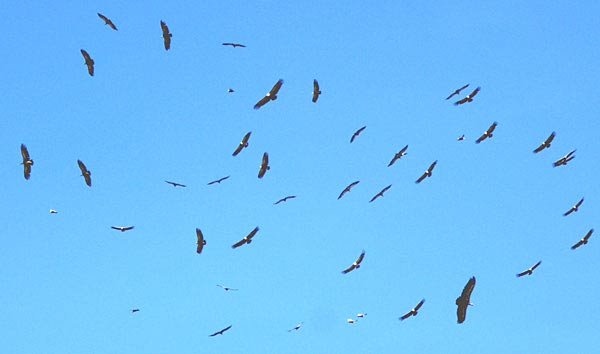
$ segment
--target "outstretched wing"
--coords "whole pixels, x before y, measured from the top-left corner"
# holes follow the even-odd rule
[[[365,255],[365,251],[363,250],[355,262],[356,265],[360,264],[363,260]]]
[[[197,253],[199,254],[201,253],[206,242],[204,239],[204,237],[200,229],[198,228],[196,228],[197,242]]]
[[[531,267],[531,269],[532,271],[536,269],[541,263],[542,262],[541,260],[539,261],[534,265]]]
[[[353,264],[351,265],[347,268],[342,271],[343,274],[346,274],[351,271],[355,269],[357,265]]]
[[[428,176],[427,172],[424,172],[415,182],[416,184],[420,183]]]
[[[279,79],[274,85],[270,91],[269,92],[270,97],[272,97],[276,96],[280,89],[283,83],[283,79]]]
[[[464,98],[459,100],[454,103],[454,105],[461,105],[467,102],[470,99],[467,97]]]
[[[583,245],[585,241],[583,240],[585,239],[582,239],[577,242],[577,243],[572,246],[571,247],[572,250],[576,249],[582,245]]]
[[[265,96],[259,100],[254,106],[253,108],[256,109],[258,109],[264,105],[268,102],[270,101],[270,100],[269,96]]]
[[[424,303],[425,301],[425,299],[423,299],[414,307],[413,311],[414,309],[415,312],[419,310]]]
[[[85,65],[87,66],[89,75],[92,76],[94,75],[94,61],[90,56],[86,50],[82,49],[80,50],[83,56],[85,61]]]
[[[245,244],[246,243],[246,239],[244,239],[246,238],[242,239],[233,245],[232,244],[232,248],[234,248],[234,249],[239,247]]]
[[[118,30],[117,29],[113,22],[108,18],[100,13],[97,13],[97,14],[105,23],[106,24],[114,30]]]
[[[259,230],[259,227],[258,226],[254,228],[245,238],[247,240],[249,240],[254,237]]]
[[[413,311],[412,310],[408,312],[400,317],[400,319],[401,321],[407,319],[407,318],[412,316],[413,315]]]
[[[313,81],[313,89],[312,102],[315,103],[317,102],[318,98],[321,93],[318,82],[315,78]]]
[[[488,137],[487,133],[488,132],[484,133],[474,142],[478,144],[480,143]]]

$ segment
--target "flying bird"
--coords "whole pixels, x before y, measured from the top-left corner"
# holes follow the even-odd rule
[[[81,49],[81,52],[83,56],[85,61],[84,64],[87,66],[89,75],[92,76],[94,75],[94,65],[95,63],[88,53],[88,52],[83,49]]]
[[[240,289],[227,287],[219,284],[216,285],[226,291],[236,291]]]
[[[85,180],[85,182],[90,188],[92,183],[91,180],[91,172],[87,169],[85,165],[81,160],[77,160],[78,165]]]
[[[224,332],[228,330],[233,326],[231,325],[214,333],[208,336],[213,337],[217,335],[223,335]]]
[[[258,174],[258,178],[261,179],[265,174],[267,170],[270,170],[269,161],[269,157],[267,152],[266,151],[263,155],[260,167]]]
[[[379,192],[375,195],[373,196],[369,202],[373,202],[375,200],[380,197],[383,197],[384,193],[389,189],[390,189],[392,185],[390,184],[384,188]]]
[[[541,151],[546,148],[549,148],[551,145],[551,143],[556,135],[554,131],[546,138],[546,140],[539,145],[535,150],[532,151],[535,153],[537,153]]]
[[[22,157],[22,161],[21,165],[23,165],[24,169],[24,177],[27,181],[30,177],[31,169],[31,166],[33,166],[34,162],[30,157],[27,147],[23,144],[21,144],[20,148]]]
[[[168,181],[165,180],[166,183],[171,185],[175,187],[186,187],[186,185],[182,184],[176,182]]]
[[[162,35],[163,37],[165,50],[169,50],[170,49],[171,41],[172,34],[169,31],[169,29],[165,22],[161,20],[160,23],[162,31]]]
[[[476,281],[474,276],[469,279],[469,280],[463,289],[461,295],[457,298],[455,302],[457,306],[457,321],[459,324],[464,322],[466,315],[467,306],[471,305],[470,300],[471,295],[475,285]]]
[[[140,309],[139,309],[135,308],[137,309],[133,309],[132,308],[131,313],[135,313],[140,311]]]
[[[296,331],[300,329],[303,323],[304,322],[301,322],[299,323],[294,327],[288,330],[288,332]]]
[[[292,199],[297,197],[293,195],[289,196],[287,196],[278,200],[278,201],[273,204],[276,205],[282,202],[286,202],[288,199]]]
[[[348,322],[346,323],[353,324],[356,322],[354,319],[349,318],[346,320]]]
[[[220,184],[222,181],[227,179],[231,176],[228,175],[228,176],[223,177],[219,179],[209,182],[207,185],[210,185],[218,183]]]
[[[111,226],[111,228],[119,231],[124,232],[130,230],[131,230],[135,227],[133,226]]]
[[[479,92],[481,88],[479,87],[476,88],[476,89],[472,91],[472,92],[462,99],[459,100],[454,103],[454,105],[459,105],[463,104],[467,102],[472,102],[474,96]]]
[[[105,25],[109,25],[113,30],[117,31],[117,27],[114,24],[110,19],[100,13],[97,13],[97,14],[105,23]]]
[[[346,274],[352,270],[360,268],[360,265],[365,255],[365,251],[363,250],[361,254],[359,256],[354,263],[344,270],[341,272],[344,274]]]
[[[364,126],[362,127],[353,133],[353,134],[350,140],[350,143],[352,143],[355,139],[366,127],[367,126]]]
[[[318,82],[315,78],[313,81],[313,89],[312,98],[312,102],[315,103],[317,102],[318,98],[321,93]]]
[[[356,181],[354,182],[353,182],[346,187],[345,188],[339,195],[337,199],[339,200],[345,193],[349,192],[352,188],[353,187],[359,183],[361,181]]]
[[[541,260],[526,270],[521,272],[516,275],[516,277],[521,277],[525,275],[531,275],[536,268],[541,264]]]
[[[228,93],[232,93],[235,92],[233,89],[229,88],[227,91]]]
[[[460,88],[456,89],[453,93],[449,95],[446,99],[447,100],[451,98],[455,95],[459,95],[461,91],[468,87],[469,85],[468,83]]]
[[[246,47],[245,45],[237,43],[225,42],[227,43],[222,43],[223,46],[230,46],[234,48],[237,47]]]
[[[199,228],[196,228],[197,242],[197,249],[196,251],[199,255],[202,251],[205,244],[206,246],[206,241],[204,238],[203,234]]]
[[[247,132],[249,133],[246,133],[237,147],[233,153],[232,156],[235,156],[241,152],[241,150],[249,146],[248,141],[251,134],[251,132]]]
[[[437,160],[433,162],[426,170],[415,182],[417,184],[423,181],[425,178],[430,177],[431,177],[433,169],[434,169],[437,163]]]
[[[56,214],[59,212],[57,210],[51,209],[49,211],[50,214]]]
[[[474,142],[478,144],[480,143],[487,138],[489,138],[493,137],[493,134],[492,134],[495,129],[497,125],[497,122],[493,122],[488,128],[488,129]]]
[[[567,211],[563,214],[563,216],[567,216],[574,212],[577,212],[582,203],[584,202],[584,198],[581,198],[580,200]]]
[[[457,141],[463,141],[465,139],[465,135],[463,134],[457,138]]]
[[[259,228],[258,226],[252,230],[249,234],[239,241],[233,245],[232,246],[234,249],[241,246],[245,244],[250,244],[252,241],[252,239],[259,230]]]
[[[415,316],[418,314],[418,311],[425,301],[425,299],[422,299],[415,307],[405,314],[399,318],[401,321],[407,319],[408,317]]]
[[[277,94],[279,91],[284,81],[280,78],[274,85],[269,92],[254,105],[254,110],[258,109],[270,101],[273,101],[277,99]]]
[[[584,237],[571,247],[572,251],[573,250],[581,246],[582,245],[587,244],[589,239],[591,236],[594,230],[592,229],[590,229]]]
[[[408,147],[408,145],[407,145],[400,150],[400,151],[395,154],[390,162],[389,161],[388,167],[392,166],[396,161],[397,160],[401,158],[407,154],[406,151]]]
[[[358,313],[356,316],[359,318],[363,318],[368,315],[367,314],[367,313]]]
[[[576,149],[575,149],[571,151],[566,155],[557,160],[553,163],[553,166],[556,167],[563,165],[567,165],[568,162],[575,158],[575,156],[573,155],[576,151]]]

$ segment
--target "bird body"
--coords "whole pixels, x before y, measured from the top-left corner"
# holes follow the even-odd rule
[[[352,188],[353,187],[359,183],[361,181],[356,181],[354,182],[353,182],[346,187],[345,188],[339,195],[337,199],[339,200],[345,193],[349,192]]]
[[[390,184],[382,189],[382,190],[372,197],[369,203],[374,201],[375,200],[380,197],[383,197],[384,193],[391,188],[392,185]]]
[[[474,142],[478,144],[480,143],[487,138],[491,138],[493,136],[493,132],[495,129],[497,125],[497,122],[493,122],[488,128],[488,129]]]
[[[131,312],[134,313],[138,312],[141,310],[139,309],[135,308],[137,309],[132,309]]]
[[[100,13],[97,13],[97,14],[105,23],[105,25],[107,25],[114,30],[117,31],[117,28],[111,20],[105,16]]]
[[[404,146],[399,152],[395,153],[395,154],[391,161],[389,162],[388,167],[392,166],[396,161],[397,160],[401,158],[407,154],[406,151],[408,147],[408,145]]]
[[[297,197],[293,195],[289,195],[291,196],[287,196],[278,200],[278,201],[273,204],[276,205],[282,202],[286,202],[288,199],[292,199]]]
[[[214,333],[209,335],[211,337],[213,337],[217,335],[223,335],[224,332],[228,330],[233,326],[231,325],[218,331]]]
[[[526,270],[521,272],[516,275],[516,277],[521,277],[525,275],[531,275],[536,268],[541,264],[541,260]]]
[[[248,141],[251,134],[251,132],[247,132],[249,133],[246,133],[237,147],[233,153],[232,156],[235,156],[240,153],[242,149],[246,148],[249,144]]]
[[[186,185],[175,182],[165,180],[166,183],[172,185],[174,187],[186,187]]]
[[[532,151],[535,153],[537,153],[541,151],[546,148],[549,148],[551,145],[551,143],[556,135],[554,131],[553,131],[544,142],[541,143],[537,148]]]
[[[469,280],[463,289],[461,295],[457,298],[455,302],[457,306],[457,321],[459,324],[464,322],[466,318],[466,311],[468,306],[471,305],[470,298],[476,282],[476,280],[474,276],[469,279]]]
[[[252,239],[256,234],[259,230],[259,229],[258,225],[256,228],[252,230],[249,234],[239,241],[232,246],[232,248],[236,248],[241,246],[245,244],[250,244],[252,241]]]
[[[258,176],[259,179],[263,178],[267,170],[270,170],[269,161],[269,157],[267,152],[264,152],[261,163],[259,171]]]
[[[315,78],[313,81],[312,103],[316,103],[321,93],[318,82]]]
[[[86,50],[82,49],[80,50],[83,56],[85,61],[84,64],[85,65],[87,66],[89,75],[92,76],[94,75],[94,66],[95,62],[94,61],[90,56]]]
[[[426,178],[431,177],[433,169],[434,169],[437,163],[437,160],[435,160],[426,170],[415,182],[417,184],[421,182]]]
[[[165,22],[161,20],[160,22],[162,33],[165,51],[166,50],[168,51],[170,48],[172,35],[170,32],[168,27]]]
[[[304,322],[301,322],[299,323],[294,327],[288,330],[288,332],[296,331],[300,329],[303,323]]]
[[[57,210],[51,209],[49,211],[50,214],[56,214],[59,212]]]
[[[364,126],[360,128],[354,132],[350,140],[350,143],[352,143],[358,135],[360,135],[361,132],[365,129],[366,129],[366,126]]]
[[[208,183],[207,185],[217,184],[217,183],[219,184],[224,180],[228,179],[230,176],[229,175],[216,180],[214,180]]]
[[[274,85],[269,92],[254,105],[254,110],[258,109],[270,101],[273,101],[277,99],[277,94],[279,91],[283,83],[283,79],[279,79]]]
[[[447,100],[451,98],[455,95],[459,95],[461,91],[468,87],[469,85],[468,83],[460,88],[456,89],[453,93],[449,95],[446,99]]]
[[[354,263],[347,268],[342,271],[343,274],[346,274],[355,269],[361,268],[360,267],[360,265],[363,260],[365,255],[365,251],[363,250],[361,254],[359,256]]]
[[[196,251],[199,255],[202,251],[205,244],[206,246],[206,241],[204,238],[202,231],[198,228],[196,228],[197,242],[197,249]]]
[[[91,172],[87,169],[85,165],[81,160],[77,160],[79,168],[80,168],[82,175],[84,178],[86,184],[87,184],[90,188],[92,183],[91,180]]]
[[[239,47],[246,47],[246,46],[242,44],[229,42],[222,43],[223,46],[230,46],[234,48]]]
[[[481,88],[479,87],[476,88],[476,89],[472,91],[472,92],[462,99],[455,102],[454,105],[461,105],[468,102],[472,102],[473,101],[473,97],[479,92]]]
[[[133,229],[135,227],[133,226],[111,226],[111,228],[122,232],[128,231]]]
[[[580,200],[567,211],[563,214],[563,216],[567,216],[574,212],[577,212],[584,201],[584,198],[581,198]]]
[[[575,156],[573,155],[576,151],[576,149],[574,149],[564,156],[557,160],[553,163],[553,166],[556,167],[563,165],[567,165],[568,162],[575,158]]]
[[[576,249],[581,246],[587,244],[589,239],[591,236],[594,230],[592,229],[590,229],[583,238],[578,241],[577,243],[572,246],[571,247],[572,250]]]
[[[418,314],[418,311],[424,303],[426,299],[422,299],[415,307],[405,314],[399,318],[401,321],[407,319],[408,317],[415,316]]]
[[[22,157],[22,161],[21,165],[23,165],[24,171],[24,177],[27,181],[30,178],[31,168],[34,164],[34,162],[30,157],[27,147],[23,144],[21,144],[20,148]]]
[[[236,291],[240,289],[238,289],[229,287],[218,284],[216,285],[226,291]]]

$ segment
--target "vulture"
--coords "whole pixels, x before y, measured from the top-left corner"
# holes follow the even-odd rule
[[[541,260],[526,270],[521,272],[516,275],[516,277],[521,277],[525,275],[531,275],[536,268],[541,264]]]
[[[232,93],[235,92],[233,89],[229,88],[227,91],[228,93]]]
[[[555,136],[555,132],[553,131],[547,138],[544,142],[543,142],[532,152],[537,153],[541,151],[546,148],[548,148],[551,146],[551,142],[552,142]]]
[[[351,318],[349,318],[345,321],[350,324],[354,324],[356,321],[353,319]]]
[[[353,134],[350,140],[350,143],[352,143],[355,139],[366,127],[367,126],[364,126],[362,127],[353,133]]]
[[[380,197],[383,197],[384,193],[389,189],[390,189],[392,185],[390,184],[384,188],[379,192],[375,195],[373,196],[369,202],[373,202],[375,200]]]
[[[433,169],[434,169],[437,163],[437,160],[435,160],[427,169],[415,182],[417,184],[423,181],[425,178],[430,177],[431,177]]]
[[[497,122],[493,122],[489,127],[489,128],[474,142],[478,144],[480,143],[487,138],[489,138],[493,137],[493,134],[492,134],[495,129],[497,125]]]
[[[291,196],[287,196],[278,200],[278,201],[273,204],[276,205],[282,202],[286,202],[288,199],[292,199],[297,197],[294,195],[289,195]]]
[[[401,321],[407,319],[408,317],[415,316],[418,314],[418,311],[425,301],[425,299],[422,299],[415,307],[405,314],[399,318]]]
[[[78,165],[85,180],[85,182],[90,188],[92,183],[91,180],[91,172],[87,169],[85,165],[81,160],[77,160]]]
[[[88,52],[83,49],[81,49],[81,52],[83,56],[85,61],[84,65],[86,65],[87,66],[89,75],[92,76],[94,75],[94,65],[95,63],[88,53]]]
[[[233,245],[232,246],[234,249],[241,246],[245,244],[250,244],[252,241],[252,239],[259,230],[259,228],[258,226],[252,230],[249,234],[239,241]]]
[[[233,153],[232,156],[235,156],[241,152],[241,150],[249,146],[248,141],[251,134],[251,132],[247,132],[249,133],[246,133],[237,147]]]
[[[208,183],[207,185],[210,185],[218,183],[219,184],[224,180],[228,179],[231,176],[228,176],[230,175],[226,176],[216,180],[214,180]]]
[[[198,228],[196,228],[197,242],[197,249],[196,251],[199,255],[202,251],[205,244],[206,246],[206,241],[200,229]]]
[[[300,329],[303,323],[304,322],[301,322],[299,323],[294,327],[288,330],[288,332],[296,331]]]
[[[592,229],[590,229],[584,237],[571,247],[572,251],[573,250],[581,246],[582,245],[587,244],[589,239],[591,236],[594,230]]]
[[[30,157],[27,147],[23,144],[21,144],[20,148],[22,157],[22,161],[21,165],[23,165],[24,169],[24,177],[27,181],[30,177],[31,169],[31,167],[34,163],[34,162]]]
[[[360,267],[360,265],[365,255],[365,251],[363,250],[354,263],[347,268],[342,271],[343,274],[346,274],[355,269],[361,268]]]
[[[283,83],[283,79],[279,79],[274,85],[269,92],[254,105],[254,110],[258,109],[270,101],[272,101],[277,99],[277,94],[279,91]]]
[[[133,226],[111,226],[112,229],[117,230],[123,232],[131,230],[135,227]]]
[[[461,105],[467,102],[472,102],[474,96],[479,92],[481,88],[479,87],[476,88],[476,89],[472,91],[472,92],[462,99],[459,100],[454,103],[454,105]]]
[[[117,31],[117,28],[111,20],[105,16],[100,13],[97,13],[97,14],[105,23],[105,25],[107,25],[114,30]]]
[[[461,294],[456,300],[455,302],[457,306],[457,321],[459,324],[464,322],[466,316],[467,306],[472,305],[470,302],[470,298],[476,282],[476,279],[473,275],[468,281],[463,290]]]
[[[457,141],[463,141],[465,139],[465,135],[463,134],[457,138]]]
[[[165,22],[161,20],[160,23],[162,31],[162,35],[163,37],[165,50],[169,50],[170,49],[171,41],[172,34],[169,31],[169,29]]]
[[[354,182],[353,182],[346,187],[345,188],[339,195],[337,199],[339,200],[345,193],[349,192],[352,188],[353,187],[359,183],[361,181],[356,181]]]
[[[141,311],[140,310],[136,308],[137,309],[132,309],[131,312],[134,313]]]
[[[397,160],[406,155],[406,151],[408,147],[408,145],[404,146],[399,152],[395,154],[391,161],[389,162],[388,167],[392,166],[396,161]]]
[[[449,95],[446,99],[447,100],[451,98],[455,95],[459,95],[461,91],[467,88],[470,84],[466,84],[460,88],[456,89],[453,93]]]
[[[239,289],[227,287],[219,284],[216,285],[226,291],[235,291],[239,290]]]
[[[318,82],[315,78],[313,81],[313,83],[312,102],[315,103],[317,102],[318,98],[321,93]]]
[[[358,313],[356,316],[359,318],[363,318],[368,314],[366,313]]]
[[[571,151],[566,155],[557,160],[553,163],[553,166],[556,167],[563,165],[567,165],[568,162],[575,158],[575,157],[573,154],[575,153],[576,149],[575,149]]]
[[[263,155],[260,167],[258,174],[258,178],[261,179],[265,174],[267,170],[270,170],[269,161],[269,157],[267,152],[266,151]]]
[[[224,332],[228,330],[233,326],[231,325],[229,325],[229,326],[214,333],[209,335],[211,337],[213,337],[217,335],[223,335]]]
[[[57,210],[51,209],[49,211],[50,214],[56,214],[59,212]]]
[[[225,42],[227,43],[222,43],[223,46],[230,46],[234,48],[237,47],[246,47],[245,45],[237,43]]]
[[[574,212],[577,212],[579,208],[584,201],[584,198],[581,198],[578,202],[567,211],[563,214],[563,216],[567,216]]]
[[[168,181],[165,180],[166,183],[171,185],[175,187],[185,187],[187,186],[176,182]]]

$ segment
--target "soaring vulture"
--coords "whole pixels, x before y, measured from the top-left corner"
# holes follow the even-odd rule
[[[199,228],[196,228],[197,242],[197,249],[196,251],[199,255],[202,251],[205,244],[206,246],[206,241],[204,238],[203,234]]]
[[[476,280],[474,276],[469,279],[469,280],[463,289],[461,295],[457,298],[455,302],[457,306],[457,321],[459,324],[464,322],[466,316],[467,306],[472,305],[470,302],[470,298],[476,282]]]
[[[313,81],[313,89],[312,98],[312,102],[315,103],[317,102],[318,98],[321,93],[318,82],[315,78]]]
[[[251,132],[247,132],[249,133],[246,133],[237,147],[233,153],[232,156],[235,156],[240,153],[242,149],[246,148],[249,144],[248,143],[249,138],[251,134]]]
[[[390,162],[389,161],[388,167],[392,166],[396,161],[397,160],[406,155],[406,151],[408,147],[408,145],[407,145],[400,150],[400,151],[395,154]]]
[[[213,337],[217,335],[223,335],[224,332],[228,330],[233,326],[231,325],[229,325],[229,326],[214,333],[209,335],[211,337]]]
[[[375,195],[373,196],[369,202],[373,202],[375,200],[380,197],[383,197],[384,193],[391,188],[392,185],[391,184],[385,187],[379,192]]]
[[[172,34],[169,31],[169,29],[165,22],[161,20],[160,23],[162,31],[162,35],[163,37],[165,50],[169,50],[170,49],[171,41]]]
[[[459,95],[461,91],[468,87],[469,85],[468,83],[460,88],[456,89],[453,93],[449,95],[446,99],[447,100],[451,98],[455,95]]]
[[[85,182],[90,188],[92,183],[91,180],[91,172],[87,169],[85,165],[81,160],[77,160],[78,164],[78,165],[85,180]]]
[[[49,212],[51,214],[57,214],[58,212],[58,211],[54,209],[50,209]]]
[[[210,185],[218,183],[219,184],[224,180],[228,179],[230,177],[229,175],[224,177],[223,177],[216,180],[214,180],[208,183],[207,185]]]
[[[249,234],[239,241],[233,245],[232,246],[234,249],[241,246],[245,244],[250,244],[252,241],[252,239],[259,230],[259,228],[258,226],[252,230]]]
[[[407,319],[408,317],[415,316],[418,314],[418,311],[425,301],[425,299],[422,299],[415,307],[405,314],[399,318],[401,321]]]
[[[27,147],[23,144],[21,144],[20,148],[22,157],[22,161],[21,165],[23,165],[24,169],[24,177],[27,181],[30,177],[31,169],[31,166],[35,163],[31,160]]]
[[[353,182],[346,187],[345,188],[339,195],[337,199],[340,199],[345,193],[349,192],[352,188],[353,187],[359,183],[361,181],[356,181],[354,182]]]
[[[526,270],[521,272],[516,275],[516,277],[521,277],[525,275],[531,275],[536,268],[541,264],[541,260]]]
[[[216,285],[226,291],[237,291],[240,289],[234,288],[233,288],[225,286],[218,284]]]
[[[575,158],[575,156],[573,155],[576,151],[576,149],[575,149],[571,151],[566,155],[557,160],[553,163],[553,166],[556,167],[563,165],[567,165],[568,162]]]
[[[354,263],[347,268],[342,271],[343,274],[346,274],[352,270],[360,268],[360,263],[362,262],[365,255],[365,251],[363,250],[361,254],[359,256]]]
[[[292,199],[297,197],[294,195],[289,195],[291,196],[287,196],[278,200],[278,201],[273,204],[276,205],[282,202],[286,202],[288,199]]]
[[[352,143],[355,139],[366,127],[367,126],[364,126],[358,129],[358,130],[354,132],[350,140],[350,143]]]
[[[134,308],[136,309],[132,309],[131,312],[131,313],[135,313],[140,311],[140,309]]]
[[[465,135],[463,133],[461,136],[457,137],[457,141],[463,141],[465,139]]]
[[[97,13],[97,14],[105,23],[105,25],[109,25],[113,30],[117,31],[117,27],[114,24],[110,19],[100,13]]]
[[[425,178],[430,177],[431,177],[433,169],[434,169],[437,163],[437,160],[435,160],[426,170],[415,182],[417,184],[423,181]]]
[[[84,58],[85,62],[84,64],[87,66],[89,75],[92,76],[94,75],[94,65],[95,63],[88,53],[88,52],[83,49],[81,49],[81,52]]]
[[[549,148],[551,145],[551,143],[556,135],[554,131],[546,138],[546,140],[539,145],[539,146],[532,152],[537,153],[541,151],[546,148]]]
[[[296,331],[300,329],[303,323],[304,322],[301,322],[299,323],[294,327],[288,330],[288,332]]]
[[[463,104],[467,102],[472,102],[474,96],[479,92],[481,88],[479,87],[476,88],[476,89],[472,91],[472,92],[462,99],[459,100],[454,103],[454,105],[459,105]]]
[[[279,91],[283,83],[283,79],[279,79],[274,85],[269,92],[254,105],[254,109],[258,109],[270,101],[278,99],[277,98],[277,94]]]
[[[363,318],[368,315],[367,314],[367,313],[358,313],[356,316],[359,318]]]
[[[567,216],[574,212],[577,212],[582,203],[584,202],[584,198],[581,198],[580,200],[567,211],[563,214],[563,216]]]
[[[495,129],[497,125],[497,122],[493,122],[488,128],[488,129],[474,142],[478,144],[480,143],[487,138],[489,138],[493,137],[493,132]]]
[[[165,180],[166,183],[171,185],[175,187],[186,187],[186,185],[182,184],[176,182],[168,181]]]
[[[263,155],[259,171],[258,176],[259,179],[263,177],[268,169],[269,170],[270,170],[269,161],[269,157],[267,152],[266,151]]]
[[[589,239],[591,236],[594,230],[592,229],[590,229],[584,237],[571,247],[573,250],[581,246],[582,245],[587,244]]]
[[[237,43],[227,42],[226,43],[222,43],[223,46],[232,46],[233,48],[238,47],[246,47],[245,45]]]
[[[122,232],[128,231],[133,229],[135,227],[133,226],[111,226],[111,228]]]

